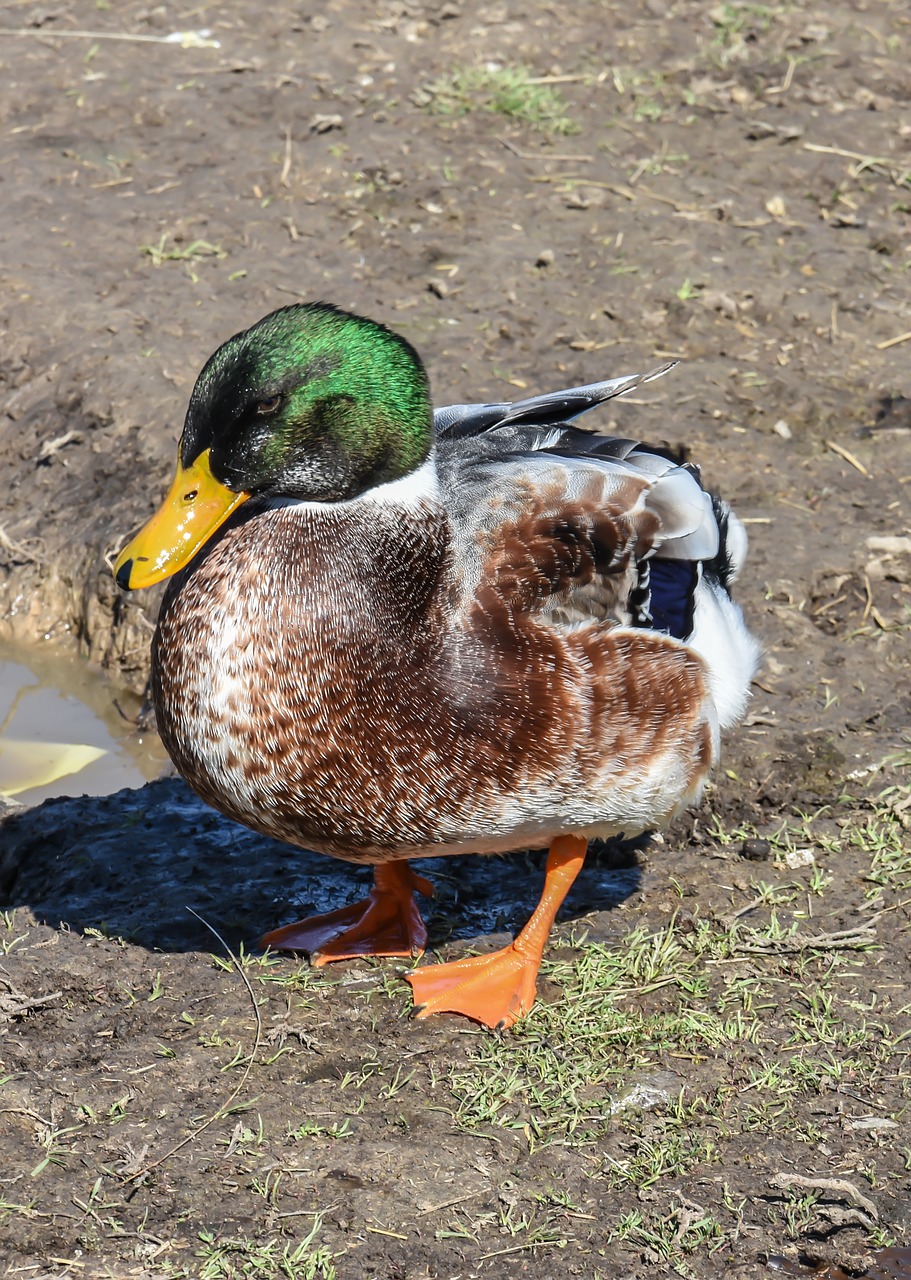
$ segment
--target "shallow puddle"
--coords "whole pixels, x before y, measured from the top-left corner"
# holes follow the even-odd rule
[[[892,1247],[873,1252],[873,1261],[861,1274],[864,1280],[911,1280],[911,1247]],[[832,1265],[810,1266],[782,1257],[769,1257],[769,1265],[772,1270],[791,1276],[811,1277],[815,1280],[853,1280],[858,1277],[858,1273],[845,1270],[841,1267]]]
[[[135,704],[119,710],[109,685],[80,659],[34,649],[0,646],[0,795],[30,805],[55,796],[102,795],[127,787],[138,787],[160,775],[168,760],[155,733],[138,735],[126,716],[135,713]]]

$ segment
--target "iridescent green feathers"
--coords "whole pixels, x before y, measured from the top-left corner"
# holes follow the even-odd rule
[[[186,467],[208,447],[213,475],[233,490],[322,501],[341,501],[408,474],[426,460],[432,441],[432,412],[427,377],[419,356],[405,339],[378,324],[319,303],[294,305],[274,312],[253,327],[229,339],[205,364],[192,394],[180,446],[181,460]]]

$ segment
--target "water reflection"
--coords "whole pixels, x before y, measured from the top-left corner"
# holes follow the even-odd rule
[[[30,805],[54,796],[102,795],[127,787],[136,787],[160,775],[168,760],[155,733],[139,736],[115,703],[111,687],[82,660],[36,649],[25,650],[0,645],[0,794]],[[128,716],[136,712],[135,700],[123,710]]]

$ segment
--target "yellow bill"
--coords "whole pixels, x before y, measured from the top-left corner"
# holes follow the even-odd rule
[[[247,491],[234,492],[213,477],[210,467],[209,450],[205,450],[188,468],[178,464],[177,473],[170,490],[158,511],[120,553],[114,567],[114,576],[119,586],[128,589],[144,588],[153,585],[184,567],[238,506],[251,496]]]

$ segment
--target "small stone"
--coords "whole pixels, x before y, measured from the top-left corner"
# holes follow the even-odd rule
[[[309,128],[312,133],[323,134],[335,129],[340,129],[344,127],[344,120],[342,116],[338,114],[317,113],[311,119],[309,123]]]
[[[784,218],[786,211],[786,207],[783,198],[779,195],[775,195],[765,202],[765,207],[767,212],[774,218]]]
[[[535,263],[536,267],[543,268],[547,267],[553,264],[555,260],[555,254],[553,250],[548,248],[541,251],[538,256]]]
[[[886,1131],[898,1128],[897,1123],[887,1117],[871,1115],[847,1119],[843,1122],[845,1129],[849,1131],[866,1132]]]
[[[793,433],[787,421],[783,419],[779,419],[773,426],[772,430],[784,440],[791,440],[793,437]]]
[[[771,846],[769,841],[756,837],[749,837],[742,842],[740,853],[743,858],[753,861],[764,861],[769,859],[771,855]]]
[[[890,535],[884,536],[873,535],[866,539],[866,545],[869,550],[890,556],[911,555],[911,538],[904,536],[894,536]]]
[[[785,855],[784,860],[787,866],[791,869],[797,869],[814,864],[816,859],[814,853],[811,849],[789,850]]]

